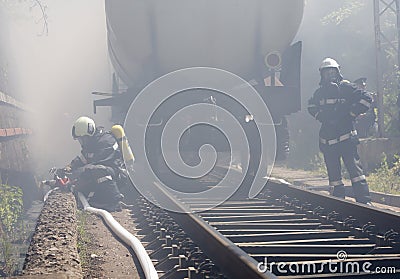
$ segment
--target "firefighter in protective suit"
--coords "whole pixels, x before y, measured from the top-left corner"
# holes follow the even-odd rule
[[[88,199],[90,204],[95,207],[101,208],[110,211],[119,211],[120,207],[119,203],[124,197],[119,190],[116,181],[118,178],[119,170],[122,166],[121,153],[116,138],[109,132],[107,132],[101,127],[96,128],[95,122],[90,117],[79,117],[74,124],[72,128],[72,134],[73,138],[79,141],[82,149],[81,154],[71,161],[70,166],[73,176],[78,179],[78,191],[82,192]]]
[[[370,107],[372,102],[372,98],[369,93],[364,90],[360,89],[342,77],[339,64],[333,58],[325,58],[322,63],[319,69],[321,77],[320,86],[309,101],[308,112],[322,124],[319,133],[319,145],[320,149],[323,154],[328,173],[329,181],[332,190],[331,194],[336,197],[345,198],[345,188],[342,180],[341,171],[341,159],[343,159],[345,165],[350,175],[353,191],[357,202],[370,205],[370,197],[368,185],[362,168],[357,150],[357,146],[359,142],[356,131],[354,128],[354,121],[357,116],[367,111]]]

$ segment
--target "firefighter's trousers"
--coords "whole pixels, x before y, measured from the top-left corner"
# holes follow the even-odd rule
[[[323,153],[325,162],[327,168],[330,186],[333,186],[333,195],[338,197],[345,198],[345,190],[341,173],[341,160],[342,158],[350,177],[355,199],[361,203],[366,203],[371,202],[368,185],[365,177],[357,150],[357,146],[352,139],[350,139],[331,145],[320,146]]]
[[[114,170],[110,167],[101,165],[95,165],[89,164],[77,170],[79,171],[78,180],[79,190],[89,198],[89,202],[93,202],[101,204],[114,204],[121,200],[123,196],[120,192],[117,186],[115,179],[115,174]]]

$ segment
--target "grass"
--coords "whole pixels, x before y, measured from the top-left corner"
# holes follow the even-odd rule
[[[312,166],[311,170],[312,172],[324,177],[328,177],[328,175],[326,167],[324,160],[323,154],[320,151],[319,153],[315,155],[310,164]],[[343,178],[348,179],[349,179],[349,175],[342,161],[341,163],[341,173]]]
[[[88,246],[87,244],[91,242],[91,239],[89,235],[86,231],[85,226],[86,226],[88,213],[84,211],[79,210],[78,213],[78,218],[77,231],[78,235],[77,246],[78,252],[80,259],[82,267],[83,267],[89,263],[90,257],[89,252],[87,248]]]
[[[389,194],[395,194],[400,195],[400,156],[394,156],[394,163],[389,163],[387,158],[385,154],[382,160],[380,167],[373,172],[368,175],[367,180],[370,190]],[[310,164],[312,167],[312,172],[327,178],[327,172],[322,153],[318,153],[311,162]],[[342,178],[350,179],[348,173],[342,162]]]
[[[1,265],[2,263],[1,269],[4,274],[9,275],[15,275],[15,273],[18,269],[18,262],[16,256],[17,252],[15,248],[12,244],[7,234],[3,234],[1,238],[1,256],[2,260]]]
[[[394,162],[390,164],[387,159],[386,154],[383,159],[380,167],[374,172],[369,174],[367,181],[369,185],[370,190],[375,191],[391,194],[395,194],[400,195],[400,157],[395,155]]]

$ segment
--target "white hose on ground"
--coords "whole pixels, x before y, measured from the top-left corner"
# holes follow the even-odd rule
[[[152,262],[145,249],[139,240],[118,223],[109,212],[105,210],[92,207],[90,205],[82,193],[78,192],[78,196],[83,206],[86,211],[94,213],[101,216],[114,233],[126,244],[130,246],[134,251],[140,263],[144,273],[146,279],[157,279],[159,278],[155,268]]]

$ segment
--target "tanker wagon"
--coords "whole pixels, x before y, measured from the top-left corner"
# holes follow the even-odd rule
[[[284,157],[288,147],[288,135],[285,117],[301,109],[300,86],[301,42],[293,42],[303,16],[304,0],[201,0],[105,0],[105,6],[109,54],[115,72],[113,76],[113,92],[107,98],[94,100],[94,111],[100,106],[111,106],[111,120],[116,123],[123,123],[131,103],[146,86],[159,77],[178,70],[193,67],[211,67],[230,72],[249,82],[257,91],[267,106],[273,119],[276,133],[277,157]],[[257,137],[257,129],[251,121],[251,116],[239,103],[223,94],[210,90],[194,89],[181,92],[166,100],[154,111],[150,123],[140,123],[140,114],[136,125],[147,125],[146,151],[150,161],[160,164],[160,138],[167,121],[175,112],[190,104],[207,103],[223,107],[235,116],[243,128],[249,141],[250,150],[249,157],[249,174],[260,159],[260,141]],[[196,151],[202,144],[209,143],[218,151],[231,151],[224,135],[217,128],[199,124],[192,127],[185,132],[179,142],[181,151]],[[213,120],[218,121],[218,116],[209,115]]]

